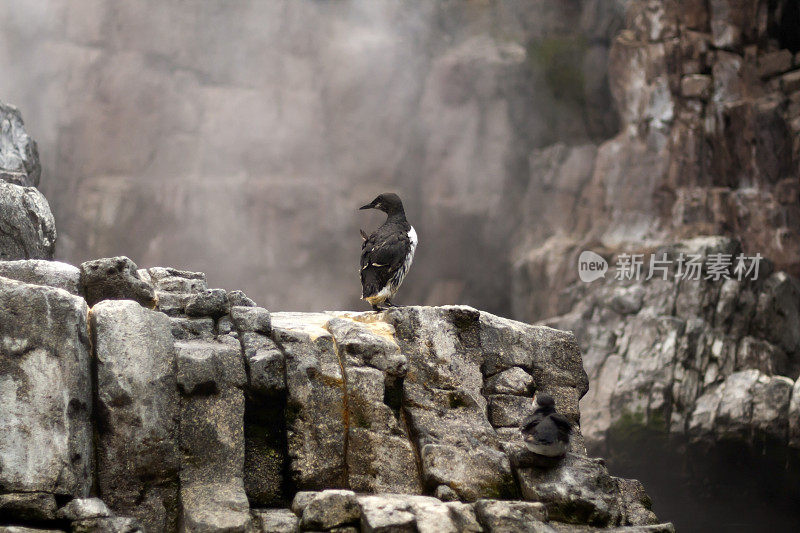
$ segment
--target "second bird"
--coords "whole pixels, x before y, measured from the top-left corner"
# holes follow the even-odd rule
[[[360,273],[362,288],[361,298],[371,304],[373,309],[377,311],[393,306],[390,300],[397,292],[411,265],[417,244],[416,232],[406,219],[402,202],[399,196],[393,193],[382,193],[370,203],[359,209],[379,209],[388,215],[386,220],[375,232],[368,236],[362,231],[363,241],[360,264]]]

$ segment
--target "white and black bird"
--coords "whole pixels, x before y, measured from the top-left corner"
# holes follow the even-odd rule
[[[535,454],[547,457],[561,457],[567,453],[569,446],[569,441],[572,430],[572,426],[566,418],[555,410],[555,400],[549,394],[541,393],[536,395],[536,407],[533,413],[524,419],[520,427],[526,447]]]
[[[401,199],[396,193],[382,193],[370,203],[359,208],[363,209],[379,209],[388,215],[386,220],[375,232],[368,236],[361,230],[363,240],[360,264],[360,273],[362,288],[361,298],[371,304],[373,309],[377,311],[393,306],[390,300],[397,292],[412,263],[418,240],[415,229],[407,221]]]

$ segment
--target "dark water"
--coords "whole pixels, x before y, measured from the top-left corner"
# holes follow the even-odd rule
[[[754,450],[739,443],[723,442],[710,449],[702,449],[657,436],[631,443],[609,440],[608,466],[613,475],[640,479],[653,501],[653,509],[661,520],[672,522],[680,533],[739,532],[779,532],[800,531],[800,458],[797,451],[765,443]]]

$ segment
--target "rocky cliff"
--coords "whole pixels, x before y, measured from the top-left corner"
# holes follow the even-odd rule
[[[4,105],[2,159],[11,168],[2,174],[3,201],[0,275],[0,532],[54,531],[125,533],[139,532],[448,531],[567,531],[572,530],[673,531],[671,524],[659,524],[640,482],[611,476],[601,460],[587,457],[580,425],[579,401],[589,387],[577,342],[571,333],[509,320],[465,306],[395,308],[385,312],[270,313],[241,292],[209,289],[205,274],[160,267],[140,269],[127,257],[100,258],[76,266],[40,258],[51,248],[56,234],[25,223],[53,217],[35,185],[38,178],[35,145],[24,133],[18,112]],[[531,462],[518,429],[536,391],[549,393],[576,428],[567,457],[547,464]]]
[[[2,262],[0,305],[2,431],[0,435],[0,523],[77,531],[305,531],[562,531],[577,524],[601,528],[637,526],[636,531],[670,531],[670,525],[659,525],[640,483],[611,476],[600,460],[587,458],[579,428],[566,460],[546,468],[526,464],[518,427],[535,391],[547,391],[576,426],[580,423],[579,400],[589,386],[575,338],[567,332],[511,321],[467,307],[404,307],[382,312],[270,313],[239,293],[207,288],[204,274],[165,268],[138,269],[125,257],[86,262],[78,268],[55,262],[28,260]]]

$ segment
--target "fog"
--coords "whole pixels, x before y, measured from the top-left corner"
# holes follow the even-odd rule
[[[572,142],[610,135],[617,127],[604,76],[604,50],[622,15],[617,4],[594,8],[576,28],[584,3],[553,1],[460,2],[350,1],[144,1],[132,2],[47,0],[31,2],[0,1],[5,15],[0,23],[0,96],[21,108],[29,131],[38,141],[43,164],[42,190],[52,205],[59,233],[56,257],[74,264],[100,256],[128,255],[141,267],[164,265],[207,272],[211,286],[243,289],[260,304],[276,310],[360,308],[357,269],[360,227],[371,231],[382,218],[356,209],[382,191],[398,191],[421,238],[416,261],[397,302],[427,304],[466,303],[510,315],[509,261],[519,222],[515,198],[528,181],[530,150],[565,138]],[[581,61],[598,46],[547,56],[542,64],[529,54],[531,43],[549,42],[558,53],[579,32],[599,43],[600,61],[586,69]],[[556,86],[546,70],[567,58],[575,61],[557,69],[578,74],[581,84]]]

